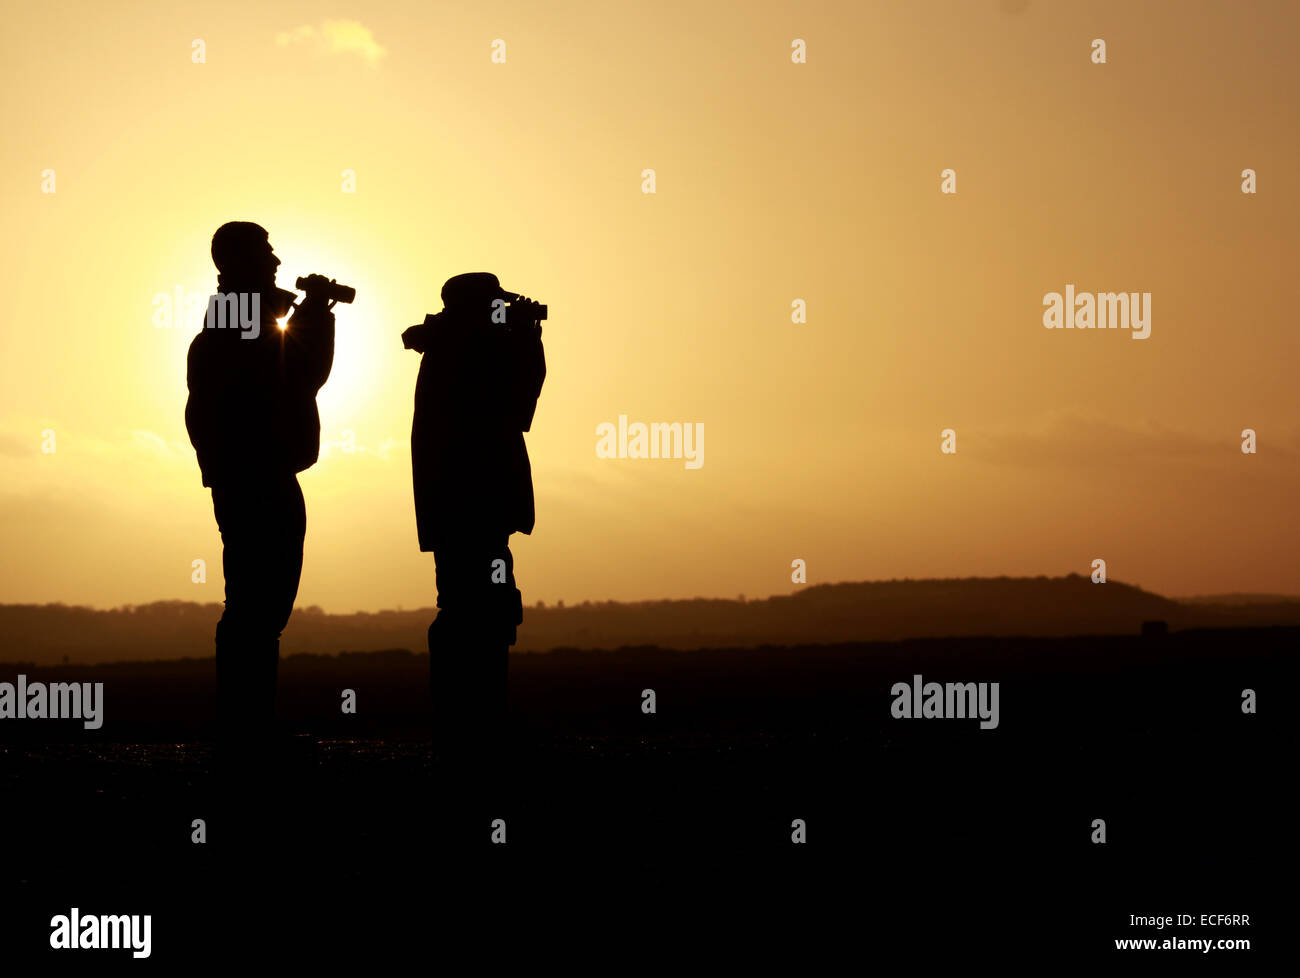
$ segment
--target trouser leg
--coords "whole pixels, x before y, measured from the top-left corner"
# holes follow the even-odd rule
[[[513,574],[513,558],[507,545],[508,536],[487,536],[449,543],[435,551],[439,615],[429,630],[431,679],[437,732],[464,745],[491,745],[502,737],[507,721],[509,647],[516,641],[517,626],[522,620],[521,598]]]
[[[291,614],[300,581],[305,530],[305,508],[296,476],[269,484],[213,488],[214,509],[222,536],[226,602],[216,633],[217,698],[219,730],[224,741],[264,741],[273,733],[280,635]]]
[[[276,844],[266,808],[277,782],[275,762],[275,707],[280,635],[290,616],[300,580],[306,519],[301,492],[295,476],[251,485],[213,488],[214,510],[222,538],[226,604],[216,630],[217,712],[218,716],[217,819],[212,828],[214,839],[230,859],[228,865],[235,874],[260,865],[263,856]]]

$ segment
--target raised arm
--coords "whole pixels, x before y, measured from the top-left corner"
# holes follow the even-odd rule
[[[326,299],[310,296],[302,302],[289,320],[283,336],[283,365],[287,381],[315,394],[324,384],[330,375],[334,356],[335,318]]]

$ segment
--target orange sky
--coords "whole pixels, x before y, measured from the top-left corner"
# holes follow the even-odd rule
[[[437,308],[440,283],[458,271],[485,270],[551,306],[545,336],[549,373],[529,440],[537,492],[537,531],[512,540],[525,601],[788,593],[792,559],[807,560],[809,580],[1084,572],[1103,556],[1111,577],[1171,594],[1300,590],[1295,313],[1300,93],[1297,4],[961,2],[707,3],[478,3],[463,11],[425,3],[32,4],[6,14],[1,93],[4,302],[0,304],[0,600],[118,605],[167,598],[221,600],[220,541],[184,426],[186,328],[154,328],[156,294],[208,295],[216,283],[207,248],[216,226],[232,218],[263,223],[283,261],[280,283],[318,271],[357,287],[356,305],[338,308],[337,363],[319,399],[325,442],[355,438],[356,452],[330,448],[301,479],[308,505],[307,558],[298,602],[343,611],[433,603],[433,557],[417,551],[407,445],[417,356],[401,348],[400,331]],[[1152,293],[1152,332],[1044,330],[1042,297],[1071,283],[1080,291]],[[597,424],[630,420],[704,424],[705,464],[596,457]],[[957,430],[957,455],[939,453],[941,429]],[[957,195],[939,193],[940,170],[956,169]],[[1258,431],[1259,454],[1240,453],[1245,427]],[[1107,40],[1107,64],[1090,63],[1091,39]],[[793,38],[807,40],[808,64],[790,63]],[[209,561],[207,584],[190,583],[193,559]],[[1244,168],[1258,171],[1258,194],[1240,193]],[[808,323],[790,323],[793,299],[807,300]],[[641,193],[643,169],[656,169],[657,194]],[[506,64],[490,62],[495,38],[506,40]],[[356,171],[356,193],[342,193],[343,170]],[[206,63],[191,62],[192,40],[204,40]],[[54,169],[56,193],[42,193],[43,170]]]

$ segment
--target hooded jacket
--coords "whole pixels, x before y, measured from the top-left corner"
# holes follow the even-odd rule
[[[445,310],[404,333],[405,344],[423,355],[416,388],[411,438],[413,483],[418,534],[421,551],[433,551],[441,542],[482,534],[506,536],[513,532],[531,533],[536,521],[531,469],[523,434],[530,430],[546,371],[540,326],[507,329],[504,325],[468,321]]]
[[[234,323],[219,329],[211,302],[202,332],[190,344],[187,363],[188,399],[185,412],[186,427],[197,455],[204,487],[249,483],[301,472],[319,458],[320,424],[315,396],[331,372],[334,348],[334,317],[323,300],[306,299],[281,331],[275,322],[294,295],[280,290],[261,294],[259,328],[255,337]],[[239,288],[218,280],[222,292],[240,292]]]

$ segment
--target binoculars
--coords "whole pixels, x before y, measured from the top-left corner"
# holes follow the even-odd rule
[[[355,288],[339,284],[331,279],[326,279],[323,275],[313,275],[299,277],[296,281],[296,288],[307,293],[309,298],[318,295],[327,300],[335,302],[348,304],[354,301],[356,294]]]
[[[520,321],[547,320],[548,308],[546,304],[539,303],[525,297],[516,295],[510,300],[508,309],[517,313]]]

